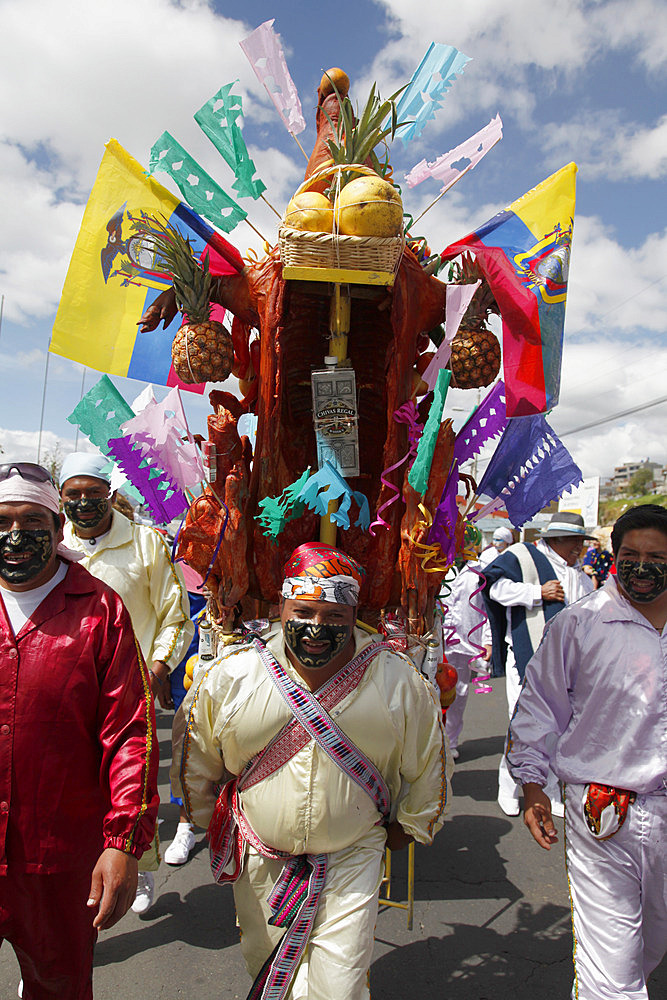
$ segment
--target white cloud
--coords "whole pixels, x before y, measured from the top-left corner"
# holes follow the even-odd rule
[[[193,114],[224,83],[239,77],[245,113],[254,123],[275,118],[275,112],[237,42],[254,26],[217,15],[209,4],[200,0],[178,3],[167,0],[70,0],[64,5],[44,0],[11,0],[0,7],[0,35],[3,39],[3,58],[0,62],[0,92],[12,98],[4,102],[0,139],[0,213],[3,223],[0,239],[0,270],[5,298],[5,318],[20,323],[55,312],[87,198],[102,157],[104,143],[113,135],[139,161],[146,164],[151,144],[166,128],[230,191],[232,174],[192,119]],[[268,148],[255,159],[271,177],[271,189],[284,200],[295,166],[282,154]],[[275,232],[276,218],[262,202],[249,205],[249,218],[270,238]],[[261,247],[261,242],[248,226],[237,231],[239,246]]]
[[[377,0],[392,22],[394,37],[375,58],[363,86],[376,79],[383,82],[383,92],[389,93],[409,79],[431,40],[452,45],[472,57],[434,121],[429,123],[429,136],[446,131],[467,114],[493,114],[498,110],[514,118],[521,129],[528,131],[535,128],[540,115],[539,99],[559,94],[576,94],[578,99],[586,99],[580,92],[581,76],[603,58],[616,61],[619,73],[634,66],[655,75],[667,65],[667,9],[661,0],[636,0],[632,4],[595,0],[563,0],[556,4],[542,0],[515,0],[511,3],[499,3],[495,0],[469,0],[465,3],[444,2],[420,6],[410,0]],[[420,142],[416,139],[411,145],[417,150]],[[651,149],[651,159],[660,155]]]
[[[599,110],[559,124],[549,124],[544,130],[545,148],[553,151],[553,162],[558,165],[567,159],[576,159],[581,174],[587,181],[599,178],[614,180],[658,179],[667,173],[667,115],[663,115],[654,125],[646,126],[635,123],[621,123],[618,111],[603,112]]]
[[[566,329],[571,337],[583,331],[598,331],[613,330],[631,332],[642,329],[659,333],[664,332],[664,319],[667,308],[667,231],[651,234],[639,247],[625,248],[613,236],[610,230],[596,218],[576,216],[572,256],[572,270],[568,290]]]
[[[0,446],[2,450],[0,457],[0,463],[15,461],[36,462],[39,447],[40,461],[44,462],[48,456],[58,453],[63,456],[75,450],[75,438],[68,439],[60,436],[50,431],[43,431],[40,444],[40,432],[32,431],[12,430],[0,427]],[[77,449],[83,451],[97,451],[85,437],[80,437],[76,445]]]

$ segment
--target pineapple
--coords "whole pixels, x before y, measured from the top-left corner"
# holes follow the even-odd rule
[[[230,374],[234,361],[232,339],[221,323],[210,319],[211,278],[207,257],[202,262],[194,256],[189,240],[175,227],[144,214],[141,222],[135,221],[133,228],[139,234],[146,249],[154,254],[155,270],[164,271],[171,275],[178,308],[183,315],[184,321],[172,342],[172,360],[176,374],[185,383],[200,383],[208,381],[224,381]]]
[[[482,283],[475,293],[461,322],[459,330],[453,340],[450,364],[452,375],[452,384],[459,388],[473,388],[486,386],[493,382],[500,370],[501,353],[499,341],[486,324],[490,314],[500,314],[496,301],[477,264],[469,254],[463,254],[461,265],[453,265],[450,275],[455,283],[470,283],[481,279]]]

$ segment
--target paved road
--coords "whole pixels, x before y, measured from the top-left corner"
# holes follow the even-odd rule
[[[373,1000],[441,997],[456,1000],[566,1000],[570,996],[572,946],[569,901],[561,844],[547,854],[536,846],[519,820],[506,818],[496,805],[496,771],[507,716],[501,682],[495,682],[493,694],[470,696],[460,757],[453,780],[453,800],[445,826],[432,848],[416,848],[415,929],[407,931],[404,911],[386,908],[379,913],[371,981]],[[95,955],[95,1000],[174,1000],[185,996],[198,1000],[244,1000],[250,984],[237,945],[231,890],[211,884],[207,852],[202,839],[188,864],[179,869],[162,865],[157,877],[158,898],[145,919],[129,913],[116,927],[101,936]],[[10,946],[0,950],[0,1000],[15,998],[19,969]],[[161,839],[169,843],[178,819],[177,808],[169,804],[166,762],[161,769]],[[667,958],[651,979],[650,1000],[667,997]],[[170,716],[161,712],[158,720],[162,760],[168,761]],[[404,896],[404,861],[394,854],[393,896]]]

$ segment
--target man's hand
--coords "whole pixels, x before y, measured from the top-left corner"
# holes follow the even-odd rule
[[[564,603],[565,597],[563,588],[559,581],[555,580],[550,580],[543,584],[541,588],[541,595],[543,600],[559,601]]]
[[[150,677],[151,689],[153,696],[162,708],[167,709],[174,709],[174,704],[171,692],[169,669],[163,661],[154,660],[150,669]]]
[[[398,821],[394,821],[387,824],[387,834],[386,847],[392,851],[396,851],[404,849],[415,839],[404,830]]]
[[[87,906],[97,911],[92,925],[99,930],[110,928],[121,919],[133,902],[136,894],[138,871],[138,863],[136,858],[114,848],[107,848],[100,856],[92,873],[91,886]]]
[[[484,645],[485,653],[480,658],[486,662],[488,662],[491,660],[492,652],[492,646],[488,644]]]
[[[546,850],[550,850],[552,845],[558,841],[555,828],[552,819],[550,799],[545,793],[542,787],[532,782],[523,785],[524,803],[524,822],[537,843]]]
[[[155,330],[162,321],[164,325],[164,330],[171,323],[177,311],[175,295],[174,291],[172,287],[159,294],[151,305],[142,316],[138,322],[140,328],[140,332],[149,332]]]

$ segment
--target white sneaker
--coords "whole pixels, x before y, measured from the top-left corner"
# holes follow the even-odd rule
[[[153,904],[154,896],[154,876],[152,872],[139,872],[136,896],[131,908],[133,912],[141,915],[146,913]]]
[[[174,865],[182,865],[186,863],[193,848],[196,842],[195,836],[190,825],[186,823],[179,823],[175,838],[165,850],[164,859],[167,864]]]

